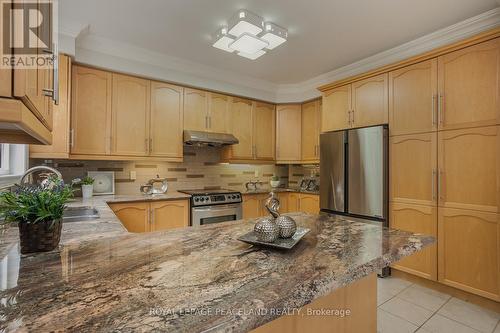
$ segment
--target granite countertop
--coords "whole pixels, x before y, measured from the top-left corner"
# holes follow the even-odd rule
[[[272,191],[278,193],[288,192],[301,193],[319,195],[319,190],[317,191],[311,191],[303,190],[299,188],[273,188],[275,189],[267,188],[262,188],[264,189],[251,190],[243,191],[242,194],[266,194]]]
[[[380,269],[435,242],[431,237],[383,228],[379,225],[344,218],[339,216],[292,214],[298,225],[312,229],[293,250],[279,251],[254,247],[236,240],[239,236],[253,229],[255,220],[247,220],[145,234],[125,234],[93,240],[65,243],[56,251],[19,257],[15,246],[3,257],[6,269],[0,270],[2,284],[0,329],[31,331],[145,331],[198,332],[203,330],[245,332],[277,318],[276,312],[257,311],[262,308],[273,309],[297,308]]]

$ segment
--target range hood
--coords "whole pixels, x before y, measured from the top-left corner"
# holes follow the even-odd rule
[[[233,134],[217,133],[188,130],[184,130],[184,144],[191,146],[205,146],[218,147],[236,144],[240,142]]]

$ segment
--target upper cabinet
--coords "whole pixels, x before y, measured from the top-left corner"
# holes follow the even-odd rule
[[[388,123],[388,74],[384,74],[354,82],[351,89],[352,96],[351,125],[353,127],[363,127],[384,124]]]
[[[223,158],[228,161],[245,161],[249,162],[256,161],[274,161],[275,157],[275,106],[271,104],[253,101],[241,98],[233,97],[228,117],[229,121],[229,132],[235,136],[239,141],[239,143],[226,148],[224,154]]]
[[[276,145],[277,143],[276,158],[277,163],[289,163],[300,162],[302,153],[301,147],[302,129],[302,119],[301,104],[286,104],[284,105],[278,105],[276,110],[277,126]]]
[[[208,120],[207,122],[208,126],[207,130],[211,132],[220,133],[227,133],[228,111],[229,110],[231,97],[230,96],[214,93],[208,93]]]
[[[321,113],[321,132],[325,132],[345,129],[351,126],[350,120],[351,100],[351,85],[349,84],[328,91],[323,94],[322,105],[323,103],[323,109]]]
[[[319,163],[319,137],[321,117],[321,100],[316,100],[314,101],[302,104],[302,113],[301,118],[302,127],[301,134],[302,132],[301,147],[302,151],[301,160],[305,163]]]
[[[112,85],[112,73],[76,65],[74,65],[72,73],[72,97],[71,120],[71,138],[70,143],[71,154],[84,155],[105,155],[110,153],[111,143],[111,107]]]
[[[51,102],[53,110],[53,123],[52,136],[53,140],[51,145],[30,145],[30,158],[69,158],[70,148],[70,112],[71,90],[71,58],[65,55],[60,54],[58,59],[59,63],[59,104],[55,105],[52,100]]]
[[[184,88],[169,84],[158,82],[151,82],[151,102],[150,125],[150,140],[149,147],[151,156],[160,157],[164,157],[182,159],[183,155],[183,92]],[[165,124],[168,124],[169,130],[165,130]]]
[[[208,103],[207,92],[195,89],[185,88],[184,91],[184,129],[189,130],[202,131],[206,131],[208,128]]]
[[[500,87],[499,83],[500,61],[500,37],[489,41],[446,54],[438,58],[439,118],[439,129],[453,129],[500,124]]]
[[[437,128],[437,58],[422,62],[393,71],[389,73],[389,127],[391,135],[410,134],[414,134],[435,131]]]
[[[388,123],[388,74],[386,73],[377,76],[371,77],[329,90],[324,92],[323,97],[322,124],[321,131],[323,132],[358,127],[374,126]]]
[[[112,147],[111,151],[112,155],[133,156],[143,156],[148,155],[150,150],[149,129],[150,95],[150,81],[129,76],[117,74],[113,74],[112,79],[112,128],[111,132],[112,138]]]

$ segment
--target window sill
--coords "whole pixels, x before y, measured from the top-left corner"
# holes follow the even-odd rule
[[[22,174],[18,174],[20,175],[0,175],[0,190],[10,187],[16,183],[18,181],[19,181],[22,176]]]

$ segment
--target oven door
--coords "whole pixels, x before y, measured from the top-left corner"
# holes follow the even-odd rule
[[[242,204],[229,204],[227,205],[217,205],[201,207],[192,207],[191,222],[192,226],[197,226],[230,221],[240,220],[242,217]]]

